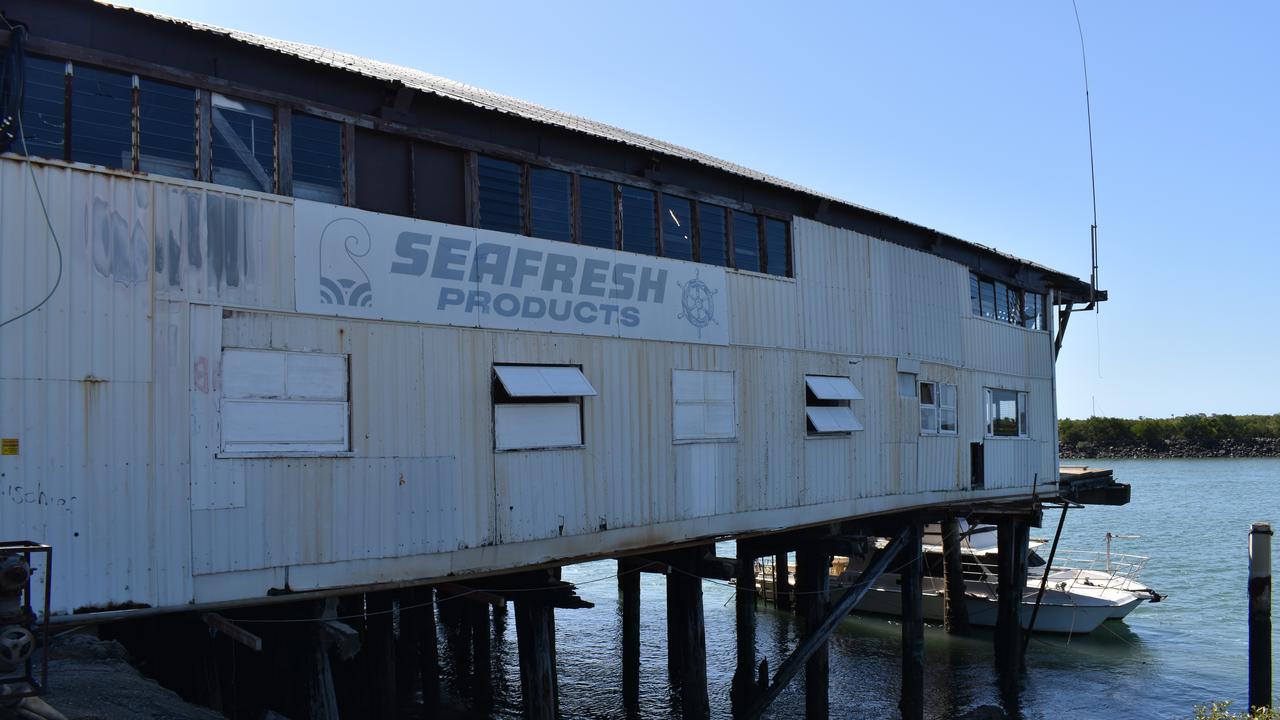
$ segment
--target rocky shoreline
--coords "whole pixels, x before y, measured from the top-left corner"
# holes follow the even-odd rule
[[[1202,445],[1178,440],[1166,441],[1160,445],[1132,444],[1113,444],[1084,442],[1060,444],[1060,459],[1113,458],[1148,459],[1200,458],[1243,458],[1280,457],[1280,438],[1257,438],[1249,441],[1222,441],[1212,445]]]

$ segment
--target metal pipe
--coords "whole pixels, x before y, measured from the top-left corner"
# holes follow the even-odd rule
[[[1048,578],[1052,570],[1053,562],[1064,525],[1067,512],[1069,505],[1064,503],[1049,555],[1037,594],[1036,600],[1024,639],[1021,657],[1025,658],[1025,656],[1036,621],[1046,587]]]

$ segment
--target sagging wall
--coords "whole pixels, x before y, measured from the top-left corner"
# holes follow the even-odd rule
[[[272,587],[300,589],[431,577],[656,544],[686,537],[807,523],[949,499],[1029,492],[1034,477],[1051,483],[1056,473],[1051,335],[975,317],[969,313],[968,270],[952,262],[810,221],[794,222],[795,280],[731,271],[727,279],[730,345],[723,346],[475,329],[301,315],[294,312],[292,200],[55,165],[33,164],[64,252],[65,283],[41,311],[0,331],[0,436],[20,438],[21,454],[0,457],[0,523],[9,535],[52,542],[58,549],[55,599],[60,610],[127,602],[161,605],[258,597]],[[350,457],[217,458],[221,351],[229,347],[338,353],[350,358]],[[584,448],[494,453],[491,385],[494,362],[579,364],[600,395],[583,400]],[[40,297],[57,264],[25,163],[0,159],[0,314],[7,318]],[[671,414],[673,369],[727,370],[735,373],[737,436],[733,441],[675,442]],[[806,437],[804,374],[847,375],[866,397],[852,404],[865,429],[843,437]],[[897,396],[897,372],[907,366],[925,380],[958,385],[959,433],[954,436],[921,435],[918,400]],[[1029,391],[1029,439],[985,438],[984,387]],[[986,445],[986,491],[969,491],[970,442]]]

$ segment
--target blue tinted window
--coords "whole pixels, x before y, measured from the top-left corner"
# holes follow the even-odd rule
[[[978,316],[982,314],[980,294],[980,282],[977,275],[970,273],[970,287],[969,291],[971,304],[971,311],[973,315]]]
[[[146,79],[140,79],[139,92],[140,166],[141,171],[177,177],[195,178],[196,146],[196,93],[194,89],[181,87]]]
[[[580,240],[582,244],[611,249],[616,247],[616,227],[614,185],[607,182],[585,177],[579,177],[579,220]]]
[[[721,266],[728,266],[728,259],[726,249],[726,208],[699,202],[699,262]]]
[[[71,131],[71,160],[114,168],[132,169],[132,76],[83,66],[74,66],[72,80]]]
[[[765,218],[765,230],[766,258],[767,264],[766,273],[785,277],[788,273],[788,260],[787,223],[771,218]]]
[[[223,96],[215,93],[212,97],[212,146],[211,155],[213,178],[215,183],[268,192],[275,190],[275,157],[274,114],[271,106]]]
[[[292,141],[292,173],[293,195],[297,197],[336,204],[342,203],[343,196],[342,147],[342,125],[338,122],[303,114],[293,114],[292,119],[291,137]]]
[[[34,156],[61,159],[65,158],[65,62],[29,56],[25,62],[25,77],[23,109],[21,117],[22,129],[27,153]],[[21,143],[15,143],[14,150],[21,152],[23,148]]]
[[[733,218],[733,239],[735,267],[742,270],[760,271],[760,242],[758,221],[755,215],[736,211],[731,211]]]
[[[992,318],[996,318],[996,289],[994,283],[991,281],[982,280],[980,284],[981,313],[983,317]]]
[[[530,196],[532,235],[537,237],[568,242],[572,242],[572,224],[570,175],[559,171],[534,167],[530,172]]]
[[[517,234],[523,233],[521,165],[485,156],[478,156],[479,203],[479,227],[488,229]]]
[[[650,191],[622,185],[621,190],[622,222],[622,249],[631,252],[656,255],[656,220],[654,194]]]
[[[995,318],[1001,321],[1010,322],[1010,309],[1008,288],[1002,283],[997,282],[995,285]]]
[[[686,199],[664,194],[662,202],[663,256],[685,260],[693,260],[692,223],[692,215],[691,202]]]

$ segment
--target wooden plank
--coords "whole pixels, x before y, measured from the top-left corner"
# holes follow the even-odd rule
[[[262,652],[262,642],[261,638],[237,626],[222,616],[215,613],[204,613],[201,617],[205,623],[216,630],[225,634],[233,640],[256,652]]]
[[[746,718],[759,718],[800,670],[808,659],[827,639],[835,628],[862,599],[873,584],[897,556],[907,540],[908,528],[903,528],[888,544],[869,568],[863,571],[859,578],[843,595],[813,632],[808,633],[805,639],[780,666],[773,680],[766,689],[742,715]]]

